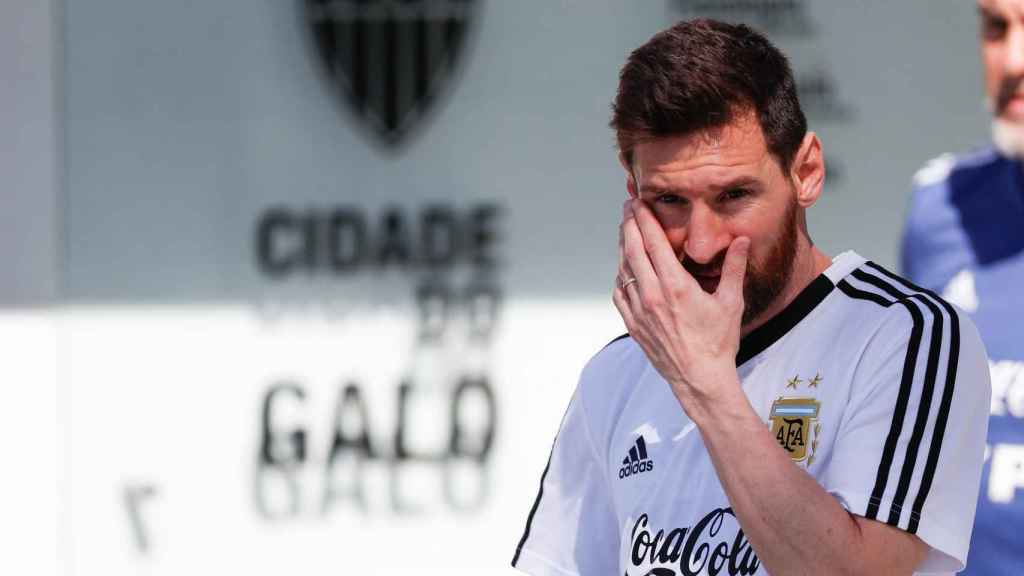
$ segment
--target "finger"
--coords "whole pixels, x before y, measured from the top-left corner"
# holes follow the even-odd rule
[[[618,280],[620,286],[622,281],[630,277],[626,275],[626,263],[624,253],[624,227],[623,225],[628,217],[632,217],[630,205],[630,200],[626,200],[623,205],[623,223],[619,226],[618,263]]]
[[[642,304],[637,285],[638,281],[626,260],[624,245],[624,224],[620,228],[620,241],[618,273],[615,280],[616,284],[613,293],[613,301],[627,325],[627,329],[632,333],[634,329],[636,316],[642,313]],[[630,213],[630,219],[632,219],[631,210],[627,203],[623,210]]]
[[[686,274],[665,233],[664,229],[648,205],[640,200],[635,200],[632,204],[633,213],[643,239],[644,246],[655,272],[664,285],[674,287],[680,287],[697,286],[696,282],[690,275]]]
[[[716,291],[716,296],[742,302],[743,296],[743,288],[749,253],[750,239],[746,237],[738,237],[733,240],[728,249],[723,263],[720,283]]]
[[[628,286],[636,283],[636,280],[631,270],[626,262],[622,261],[622,257],[620,253],[620,264],[616,278],[616,287],[626,290]]]
[[[637,317],[643,313],[643,306],[637,285],[639,281],[629,265],[626,255],[626,227],[635,228],[635,221],[631,205],[631,200],[627,200],[623,206],[623,222],[620,227],[619,264],[616,282],[616,290],[619,294],[622,306],[629,311],[629,320],[631,327]]]
[[[619,228],[618,263],[616,282],[616,288],[622,288],[624,293],[623,296],[627,296],[625,293],[626,282],[634,277],[629,267],[625,255],[625,244],[624,235],[625,223],[628,213],[630,218],[632,217],[628,199],[623,206],[623,222]]]
[[[633,311],[634,317],[642,313],[642,305],[641,298],[639,294],[638,281],[626,267],[624,271],[620,273],[616,280],[616,289],[622,292],[623,300]]]
[[[625,266],[637,281],[626,287],[627,294],[632,305],[640,305],[644,303],[655,303],[664,299],[659,279],[651,263],[643,244],[643,239],[634,217],[628,217],[622,225],[624,242],[623,251],[625,258]]]
[[[624,290],[620,287],[616,287],[613,291],[612,298],[615,306],[623,320],[628,332],[632,334],[635,328],[635,321],[633,313]]]
[[[644,317],[645,312],[644,307],[645,306],[643,297],[641,295],[641,290],[638,285],[639,281],[633,276],[629,276],[635,280],[627,283],[622,288],[626,302],[632,311],[634,321]],[[652,302],[649,298],[647,301]]]

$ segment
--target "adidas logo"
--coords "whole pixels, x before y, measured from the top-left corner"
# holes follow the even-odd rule
[[[618,475],[621,480],[630,476],[653,470],[653,460],[649,459],[645,441],[642,435],[637,438],[634,446],[629,449],[628,456],[621,461],[623,465],[620,469]]]

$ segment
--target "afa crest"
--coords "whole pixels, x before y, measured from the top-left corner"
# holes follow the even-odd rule
[[[813,398],[779,398],[773,403],[770,414],[772,426],[771,431],[780,445],[790,456],[794,462],[802,462],[813,463],[816,448],[821,427],[817,420],[820,409],[820,403]]]

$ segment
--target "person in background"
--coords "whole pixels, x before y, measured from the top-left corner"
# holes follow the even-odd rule
[[[985,86],[992,117],[992,143],[981,150],[958,157],[946,154],[930,162],[917,174],[902,245],[901,271],[915,283],[942,293],[945,298],[969,313],[979,330],[990,357],[992,397],[985,463],[966,575],[1024,574],[1024,427],[1024,221],[1024,174],[1020,160],[1024,159],[1024,0],[978,0],[981,54],[985,72]]]

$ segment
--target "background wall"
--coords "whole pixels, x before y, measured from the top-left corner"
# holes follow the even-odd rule
[[[59,179],[57,106],[59,98],[57,88],[59,47],[56,14],[51,0],[20,2],[0,1],[0,168],[0,296],[0,347],[2,351],[3,399],[0,403],[0,448],[4,471],[0,480],[0,540],[7,543],[0,564],[0,573],[15,573],[15,568],[51,575],[59,570],[57,537],[59,505],[58,480],[66,469],[59,444],[57,409],[57,321],[52,307],[58,290],[59,263],[57,209]]]
[[[812,219],[814,238],[830,251],[855,248],[890,265],[910,175],[927,157],[982,141],[987,131],[981,93],[973,5],[953,0],[930,2],[720,2],[673,0],[649,2],[479,2],[453,77],[415,134],[397,151],[382,152],[331,87],[314,52],[303,2],[147,3],[99,0],[71,4],[67,10],[68,296],[78,302],[244,301],[267,288],[252,260],[253,223],[268,206],[305,207],[357,203],[371,212],[389,204],[419,205],[434,200],[501,201],[512,231],[506,238],[509,288],[517,294],[604,295],[623,185],[607,124],[618,69],[631,49],[680,16],[712,14],[759,23],[789,53],[803,85],[812,127],[821,132],[836,175]],[[548,247],[579,238],[570,258]],[[871,222],[877,233],[862,235],[864,222]]]
[[[61,478],[58,546],[66,573],[175,573],[217,570],[390,573],[407,569],[454,574],[505,571],[526,519],[557,424],[584,361],[623,329],[608,298],[616,263],[616,230],[624,186],[607,123],[619,68],[631,49],[679,18],[702,15],[747,21],[763,29],[790,55],[812,127],[822,135],[830,169],[824,197],[809,215],[812,237],[832,254],[849,248],[893,266],[911,175],[929,157],[983,143],[987,133],[972,3],[953,0],[882,2],[674,0],[360,3],[368,26],[338,25],[317,45],[314,24],[356,13],[352,4],[305,1],[140,2],[94,0],[89,2],[2,4],[1,77],[16,79],[0,118],[18,136],[0,165],[11,185],[0,210],[0,252],[10,271],[0,279],[0,305],[11,318],[31,313],[39,325],[22,381],[35,393],[31,419],[56,424],[48,468]],[[387,122],[388,93],[401,105],[413,96],[385,80],[390,66],[409,72],[447,47],[458,46],[429,91],[435,97],[398,124]],[[385,18],[426,6],[455,18],[447,28],[425,26],[422,44],[404,27],[390,53]],[[20,323],[7,319],[13,348],[28,350]],[[359,36],[367,43],[357,51],[336,48]],[[334,70],[323,60],[322,47],[335,46]],[[360,91],[356,62],[365,62],[365,91]]]

